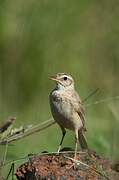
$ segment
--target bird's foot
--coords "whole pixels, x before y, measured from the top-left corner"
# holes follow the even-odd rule
[[[68,163],[67,169],[71,169],[72,168],[76,170],[77,166],[78,164],[79,166],[77,158],[76,157],[75,155],[74,158],[67,157],[69,158],[67,159],[71,159],[70,160]]]
[[[59,146],[57,152],[58,156],[59,155],[61,148],[61,146]]]
[[[65,169],[69,169],[68,170],[72,168],[75,169],[76,169],[76,163],[74,162],[72,162],[72,164],[66,167],[68,168]]]

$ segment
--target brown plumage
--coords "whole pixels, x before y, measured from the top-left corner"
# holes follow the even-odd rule
[[[50,101],[51,111],[53,116],[55,120],[59,125],[62,131],[62,137],[58,151],[59,153],[65,134],[66,134],[66,130],[64,129],[69,129],[75,132],[76,141],[75,152],[75,157],[76,159],[77,145],[78,140],[80,144],[82,149],[88,149],[88,147],[87,143],[83,134],[86,130],[85,123],[85,114],[84,107],[78,94],[75,90],[73,78],[71,76],[64,73],[59,73],[56,75],[50,78],[56,82],[56,86],[54,90],[50,93]]]

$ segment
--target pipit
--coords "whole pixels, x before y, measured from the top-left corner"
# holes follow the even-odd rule
[[[75,132],[75,141],[76,139],[75,146],[75,150],[74,159],[76,159],[77,150],[78,140],[82,149],[88,149],[88,146],[85,138],[83,133],[86,131],[85,122],[85,118],[84,107],[78,94],[75,89],[74,85],[74,81],[72,77],[70,75],[63,73],[59,73],[54,76],[51,76],[50,79],[56,82],[56,86],[52,91],[49,96],[50,102],[51,111],[54,119],[58,124],[60,127],[62,131],[62,136],[58,150],[58,152],[60,151],[64,138],[64,137],[66,133],[66,128]]]

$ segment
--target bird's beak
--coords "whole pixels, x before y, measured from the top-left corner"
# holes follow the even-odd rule
[[[49,79],[54,81],[58,81],[58,80],[55,75],[54,76],[50,76]]]
[[[56,75],[52,76],[50,76],[49,79],[55,81],[55,82],[60,84],[63,85],[61,81],[58,79]]]

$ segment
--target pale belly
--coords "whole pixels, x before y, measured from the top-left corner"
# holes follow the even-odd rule
[[[77,112],[76,113],[71,105],[68,101],[66,102],[62,102],[64,103],[60,102],[60,103],[55,101],[52,101],[51,103],[50,101],[52,114],[57,123],[61,126],[63,126],[63,127],[74,131],[77,127],[78,129],[82,128],[82,121],[81,121],[79,116]]]

